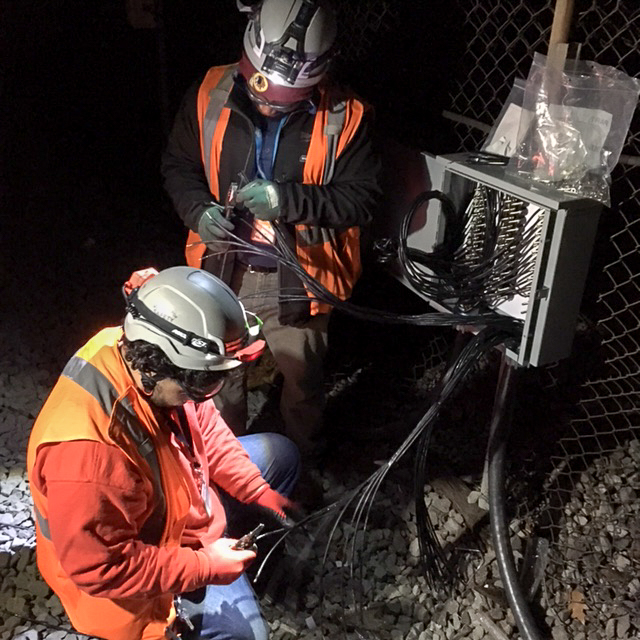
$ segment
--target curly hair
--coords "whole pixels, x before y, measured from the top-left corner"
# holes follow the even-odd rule
[[[125,349],[124,357],[133,369],[141,373],[143,387],[146,393],[152,393],[157,383],[162,380],[168,378],[176,380],[191,395],[198,396],[200,390],[212,387],[226,377],[226,371],[209,371],[185,369],[173,364],[159,346],[155,345],[144,340],[129,341],[124,335],[121,341]]]

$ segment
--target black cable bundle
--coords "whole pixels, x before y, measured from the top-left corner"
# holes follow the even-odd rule
[[[463,214],[458,214],[451,200],[440,191],[427,191],[417,196],[402,221],[397,252],[399,264],[403,274],[414,289],[427,298],[454,312],[491,317],[493,308],[517,294],[528,295],[527,286],[530,282],[536,254],[536,245],[539,240],[541,216],[528,213],[525,202],[478,184],[471,202]],[[411,221],[418,208],[434,199],[440,200],[445,221],[445,236],[441,245],[435,247],[431,253],[408,247],[407,243]]]
[[[353,588],[355,568],[359,568],[361,585],[363,580],[363,564],[358,562],[368,525],[372,506],[382,483],[390,471],[421,437],[429,441],[442,406],[450,397],[458,385],[488,351],[505,342],[509,335],[494,328],[485,328],[469,339],[442,375],[427,409],[414,428],[390,458],[356,488],[332,504],[308,516],[287,531],[271,532],[266,535],[281,535],[280,539],[274,545],[272,552],[297,528],[307,528],[310,523],[320,519],[323,536],[328,531],[328,537],[323,558],[323,566],[326,562],[330,548],[339,526],[351,511],[348,523],[351,534],[344,536],[343,549],[343,565],[349,569],[349,579],[352,586],[352,600],[359,611],[362,604]],[[434,588],[452,575],[447,561],[427,516],[419,541],[427,578]],[[271,554],[267,554],[258,570],[257,581]],[[321,536],[309,536],[309,546]],[[304,557],[309,553],[304,548],[299,554]],[[333,515],[333,522],[329,526],[327,518]]]
[[[349,510],[354,510],[350,520],[353,533],[350,539],[346,536],[344,544],[345,566],[349,566],[352,579],[363,539],[357,533],[366,531],[373,501],[383,481],[392,467],[416,442],[420,441],[416,479],[416,491],[422,498],[422,507],[416,505],[419,524],[419,543],[425,571],[432,585],[441,584],[452,576],[452,571],[424,506],[423,493],[427,453],[436,418],[442,406],[457,385],[487,351],[509,340],[521,331],[521,323],[507,316],[499,314],[480,304],[487,282],[492,278],[497,281],[507,250],[498,247],[500,223],[495,205],[486,208],[485,225],[488,229],[482,252],[482,259],[472,264],[464,261],[463,240],[468,218],[458,215],[449,199],[438,191],[428,191],[417,197],[403,221],[398,249],[398,259],[405,275],[414,288],[434,300],[446,301],[458,297],[465,302],[451,313],[401,314],[359,306],[339,299],[306,273],[288,245],[278,222],[272,223],[275,235],[275,254],[264,250],[228,232],[228,253],[241,252],[270,256],[294,272],[304,284],[307,291],[290,294],[282,291],[273,293],[286,300],[309,300],[308,292],[315,298],[357,318],[376,322],[420,326],[474,326],[480,329],[453,359],[452,363],[443,375],[425,413],[409,435],[388,461],[354,490],[335,503],[307,517],[294,528],[305,527],[319,518],[326,533],[326,515],[335,514],[322,562],[326,562],[328,551],[338,526]],[[448,228],[443,243],[431,253],[407,248],[407,239],[410,221],[417,208],[434,198],[441,201]],[[285,541],[294,529],[281,532],[272,552]],[[268,553],[258,572],[257,580],[269,558]],[[474,313],[462,312],[462,307],[474,308]],[[426,272],[420,265],[428,267]]]
[[[452,586],[457,577],[456,571],[437,538],[434,526],[425,503],[424,492],[428,472],[427,461],[433,428],[424,432],[418,441],[414,466],[414,497],[416,513],[416,522],[421,559],[429,585],[434,591],[439,588],[446,591]],[[458,333],[452,352],[449,358],[449,366],[457,360],[463,347],[470,338],[469,334]],[[431,391],[429,403],[435,402],[440,395],[443,377]]]
[[[244,240],[235,234],[225,230],[228,236],[228,246],[227,253],[247,253],[269,257],[295,273],[303,283],[310,296],[305,293],[274,292],[274,296],[279,295],[282,300],[307,300],[314,299],[326,303],[358,319],[388,324],[406,324],[414,326],[446,326],[455,327],[460,325],[469,326],[491,326],[516,333],[520,323],[510,318],[490,311],[470,314],[465,312],[446,314],[438,312],[422,314],[399,314],[353,304],[337,297],[307,273],[299,263],[296,255],[288,245],[278,222],[272,223],[275,235],[275,252],[267,251]],[[444,254],[449,248],[444,249],[437,259],[443,259]],[[241,219],[244,225],[249,223]]]

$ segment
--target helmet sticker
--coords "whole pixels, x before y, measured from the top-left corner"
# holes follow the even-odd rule
[[[170,322],[174,322],[177,318],[177,314],[175,309],[165,301],[159,300],[161,301],[154,301],[154,304],[150,307],[153,312],[160,317]]]
[[[258,93],[262,93],[266,91],[269,87],[269,83],[267,79],[263,74],[259,72],[255,72],[250,78],[248,83],[251,88]]]
[[[197,337],[193,337],[191,340],[191,344],[194,348],[199,349],[203,349],[207,347],[208,345],[207,341],[204,340]]]

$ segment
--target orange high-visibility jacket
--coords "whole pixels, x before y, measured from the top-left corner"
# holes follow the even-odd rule
[[[110,640],[160,640],[175,616],[172,593],[131,597],[97,597],[78,587],[64,569],[52,539],[56,533],[51,531],[46,479],[38,476],[40,453],[46,445],[84,441],[105,444],[108,450],[116,447],[139,473],[147,506],[145,512],[136,516],[136,524],[141,536],[148,522],[162,523],[151,546],[164,558],[175,558],[175,563],[169,569],[175,573],[179,567],[194,567],[193,573],[182,577],[185,592],[215,581],[215,568],[202,552],[179,546],[187,532],[193,507],[184,468],[179,461],[166,429],[161,428],[149,404],[134,385],[117,346],[123,330],[119,327],[102,330],[72,357],[52,391],[34,425],[27,452],[27,465],[36,518],[37,561],[41,574],[60,599],[74,627],[82,633]],[[267,486],[225,424],[216,422],[209,427],[221,451],[228,452],[229,466],[245,479],[236,486],[224,487],[233,495],[243,491],[254,494]],[[211,525],[202,535],[220,537],[225,525],[224,512],[216,492],[210,491]],[[205,406],[198,409],[188,403],[184,412],[201,457],[203,443],[200,437],[200,419],[208,419]],[[205,465],[202,470],[205,486],[209,486],[209,471]],[[153,572],[144,570],[139,579],[142,585]],[[106,581],[110,567],[104,566]]]
[[[295,226],[295,247],[298,260],[305,271],[341,300],[349,297],[361,272],[360,251],[360,229],[356,226],[341,229],[299,224]],[[323,185],[331,182],[336,162],[354,136],[360,126],[365,110],[364,104],[354,97],[335,97],[332,92],[320,87],[320,99],[303,170],[303,184]],[[222,202],[219,181],[220,158],[231,110],[225,103],[233,86],[233,78],[237,65],[211,68],[199,88],[197,110],[203,166],[211,191],[217,202]],[[206,250],[197,233],[190,230],[185,253],[188,265],[199,267]],[[329,306],[313,299],[310,311],[312,315],[329,311]]]

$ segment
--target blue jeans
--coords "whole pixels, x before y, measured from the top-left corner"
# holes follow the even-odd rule
[[[186,640],[206,639],[215,640],[268,640],[269,629],[261,613],[259,602],[245,574],[229,585],[209,585],[190,593],[182,594],[182,607],[196,628],[181,635]],[[271,487],[284,495],[290,495],[296,483],[299,471],[299,456],[296,446],[283,435],[271,433],[262,433],[252,435],[242,436],[238,439]],[[224,504],[228,519],[233,519],[244,505],[232,499],[225,499]]]

